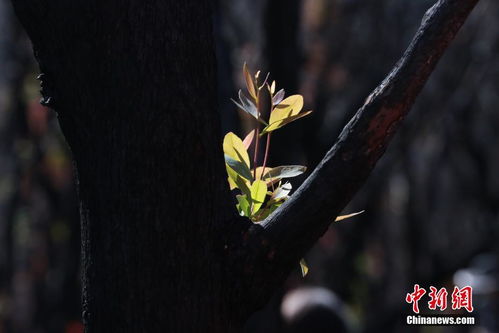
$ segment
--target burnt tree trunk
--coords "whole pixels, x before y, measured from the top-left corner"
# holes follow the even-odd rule
[[[304,184],[290,200],[260,225],[253,225],[237,216],[226,182],[216,106],[215,62],[209,1],[139,0],[111,1],[13,0],[17,14],[31,38],[41,71],[43,103],[57,111],[61,126],[74,157],[78,180],[82,226],[83,284],[83,319],[88,333],[113,332],[239,332],[249,314],[264,304],[307,250],[318,238],[359,188],[386,148],[389,141],[446,48],[478,0],[442,0],[429,11],[409,49],[388,77],[373,93],[345,129],[338,142]]]
[[[74,156],[78,176],[81,205],[83,272],[83,316],[88,332],[225,332],[239,325],[231,320],[235,305],[228,302],[234,293],[228,287],[234,277],[226,272],[223,257],[225,242],[223,229],[230,228],[232,213],[224,169],[216,101],[215,62],[209,6],[207,1],[151,1],[147,5],[140,1],[60,1],[36,1],[29,4],[16,3],[16,9],[32,40],[41,71],[43,102],[57,111],[62,129]]]

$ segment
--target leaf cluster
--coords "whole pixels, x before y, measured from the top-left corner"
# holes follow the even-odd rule
[[[260,71],[252,77],[246,63],[243,68],[243,74],[246,84],[246,92],[239,90],[238,101],[232,100],[241,110],[252,116],[255,120],[255,129],[248,133],[243,140],[231,132],[224,137],[223,146],[229,185],[232,190],[237,189],[241,192],[237,196],[237,208],[240,215],[250,218],[254,222],[259,222],[266,218],[288,198],[293,186],[287,179],[301,175],[306,171],[306,167],[298,165],[287,165],[267,168],[266,163],[269,154],[270,134],[288,124],[311,113],[312,111],[302,112],[303,106],[303,97],[299,95],[293,95],[285,98],[285,91],[281,89],[276,91],[276,82],[268,83],[269,74],[259,83]],[[268,135],[263,164],[258,166],[258,141],[266,135]],[[254,148],[252,164],[248,151],[252,145]]]
[[[255,131],[251,131],[246,137],[245,140],[241,140],[237,135],[231,132],[224,137],[223,146],[224,154],[229,185],[232,190],[238,189],[241,193],[236,196],[238,202],[237,207],[239,214],[249,218],[254,222],[258,222],[264,219],[284,202],[288,198],[293,186],[286,179],[298,176],[306,171],[306,167],[298,165],[290,165],[273,167],[252,167],[247,149],[252,142],[251,137]]]
[[[236,207],[240,215],[248,218],[256,224],[265,219],[288,199],[292,190],[292,186],[288,179],[301,175],[306,171],[306,167],[299,165],[286,165],[274,167],[268,167],[266,163],[269,153],[271,134],[286,125],[296,120],[309,115],[312,111],[301,112],[304,104],[302,95],[293,95],[286,98],[284,89],[276,90],[277,85],[275,81],[268,83],[269,73],[261,83],[259,70],[253,77],[246,64],[243,65],[243,74],[246,85],[246,93],[239,89],[238,96],[238,101],[232,100],[241,110],[252,116],[255,120],[255,128],[242,139],[232,132],[226,134],[223,141],[223,148],[230,189],[238,191]],[[258,158],[259,140],[266,135],[266,143],[263,163],[259,167]],[[308,268],[303,258],[300,265],[303,276],[307,274]],[[362,212],[337,217],[336,222],[362,213]],[[252,159],[250,159],[249,147],[253,147]]]

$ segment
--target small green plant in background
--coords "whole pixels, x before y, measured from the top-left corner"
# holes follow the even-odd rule
[[[290,165],[271,167],[267,166],[272,132],[296,120],[309,115],[312,111],[302,112],[303,106],[303,97],[297,94],[285,98],[285,93],[283,89],[277,90],[277,85],[274,80],[270,85],[268,81],[269,73],[263,80],[259,70],[253,77],[244,63],[243,70],[247,93],[239,90],[238,97],[239,101],[232,100],[240,109],[255,118],[255,128],[242,139],[232,132],[226,133],[223,143],[223,148],[230,189],[240,191],[236,196],[238,202],[236,206],[240,215],[249,218],[253,223],[258,223],[266,218],[289,198],[293,186],[287,179],[302,175],[306,170],[306,166]],[[264,150],[263,161],[260,167],[258,159],[261,138],[266,138]],[[303,258],[300,262],[303,277],[307,274],[308,268]],[[336,221],[342,220],[360,213],[362,212],[337,217]],[[252,156],[247,152],[252,146]]]

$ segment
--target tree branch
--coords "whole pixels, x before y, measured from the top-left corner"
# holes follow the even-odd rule
[[[388,144],[420,92],[444,52],[476,4],[479,0],[439,0],[425,15],[419,29],[407,50],[391,72],[367,99],[365,103],[345,127],[336,143],[304,183],[284,205],[260,224],[253,226],[251,231],[254,249],[258,252],[257,260],[270,271],[288,272],[327,229],[333,220],[343,209],[363,184],[378,160],[383,154]]]

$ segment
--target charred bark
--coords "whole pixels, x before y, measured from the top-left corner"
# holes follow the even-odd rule
[[[238,309],[227,300],[231,297],[228,265],[224,265],[224,248],[235,217],[230,206],[231,198],[226,184],[216,103],[216,77],[209,2],[154,1],[146,5],[141,1],[111,2],[74,1],[70,4],[54,1],[16,2],[16,11],[32,40],[41,72],[43,103],[56,111],[64,134],[72,151],[78,176],[82,229],[83,283],[83,316],[87,332],[218,332],[231,331],[235,324],[230,313]]]

